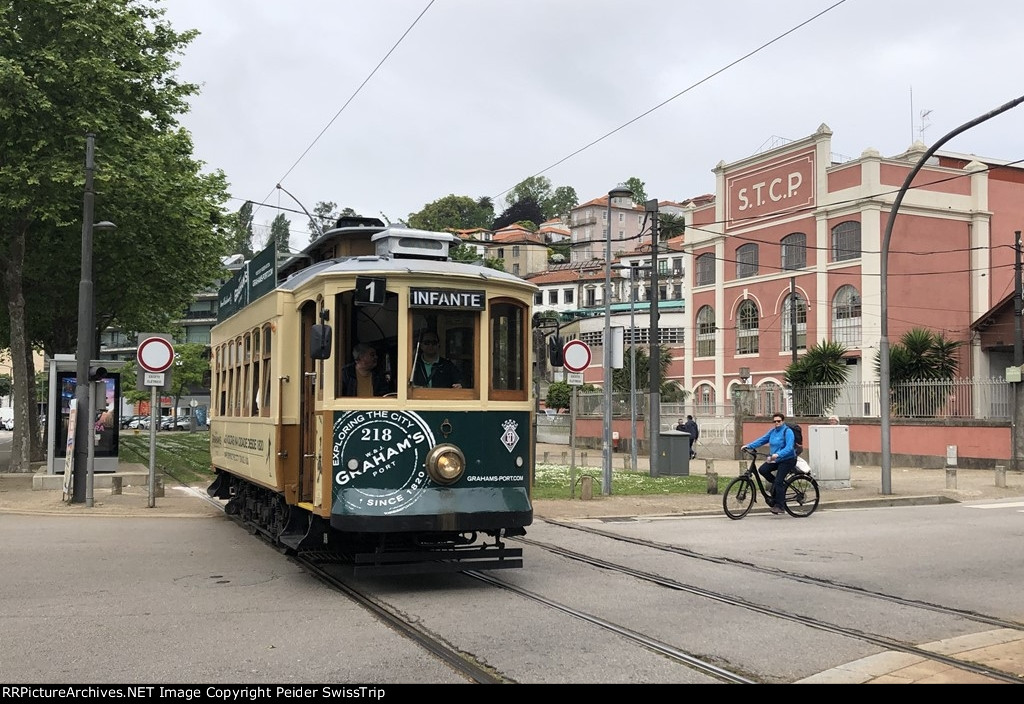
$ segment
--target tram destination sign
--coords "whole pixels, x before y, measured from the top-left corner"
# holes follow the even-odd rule
[[[466,290],[423,288],[410,288],[409,308],[443,308],[457,310],[481,310],[485,309],[486,295],[484,290]]]

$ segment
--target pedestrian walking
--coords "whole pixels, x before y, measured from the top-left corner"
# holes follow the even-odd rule
[[[687,432],[690,436],[690,459],[696,458],[697,454],[695,448],[697,441],[699,438],[699,427],[692,415],[687,415],[685,423],[682,426],[682,432]]]

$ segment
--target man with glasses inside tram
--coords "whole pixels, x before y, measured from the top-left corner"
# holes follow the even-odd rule
[[[460,369],[451,361],[439,355],[439,336],[431,330],[424,331],[417,346],[415,366],[413,372],[412,382],[414,386],[434,388],[462,388],[462,377]]]

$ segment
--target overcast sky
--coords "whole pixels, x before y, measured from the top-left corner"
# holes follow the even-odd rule
[[[506,191],[528,176],[543,174],[556,186],[573,186],[581,202],[596,198],[632,175],[645,182],[648,198],[679,200],[715,191],[713,168],[813,133],[823,122],[833,130],[832,151],[852,158],[871,147],[890,157],[919,139],[929,145],[960,125],[1024,94],[1023,2],[1019,0],[729,0],[698,2],[690,0],[339,0],[166,0],[167,18],[178,30],[193,28],[201,33],[181,58],[180,77],[202,86],[182,124],[193,134],[197,158],[228,175],[234,211],[247,200],[296,209],[295,202],[274,188],[278,182],[311,210],[319,200],[397,221],[448,194],[492,197],[499,214]],[[1024,159],[1024,104],[953,139],[944,149],[1008,160]],[[308,242],[305,217],[290,213],[293,249]],[[257,209],[255,238],[260,245],[277,209]]]

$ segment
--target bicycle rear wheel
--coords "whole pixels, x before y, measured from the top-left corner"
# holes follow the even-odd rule
[[[739,476],[731,481],[723,496],[723,508],[726,514],[730,519],[737,520],[743,518],[749,511],[753,503],[755,495],[755,487],[753,482],[748,476]]]
[[[793,473],[785,481],[785,509],[792,517],[808,517],[816,510],[820,498],[818,485],[811,475],[801,473]]]

